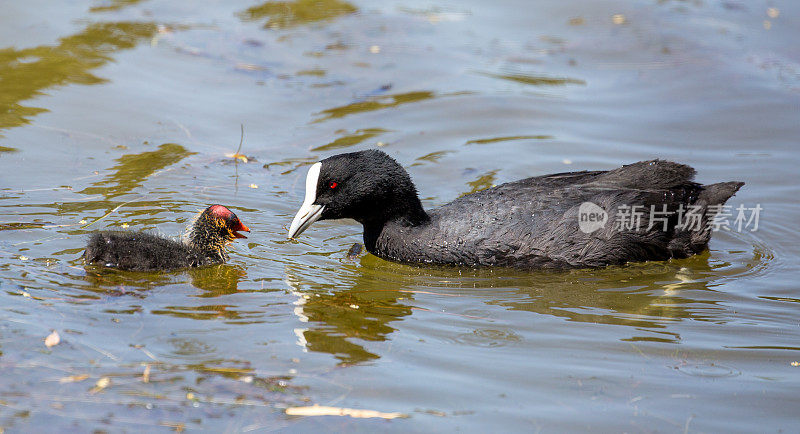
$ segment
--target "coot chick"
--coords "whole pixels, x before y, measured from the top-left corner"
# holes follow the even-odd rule
[[[743,182],[727,182],[705,185],[692,182],[696,170],[688,166],[663,160],[643,161],[608,171],[581,171],[538,176],[504,184],[463,197],[431,211],[424,210],[409,175],[395,160],[377,149],[332,156],[312,165],[307,175],[305,200],[290,226],[289,238],[295,238],[317,220],[352,218],[364,225],[364,245],[370,253],[385,259],[403,262],[479,267],[502,266],[528,269],[594,267],[637,261],[683,258],[704,251],[711,236],[711,224],[720,207],[742,186]],[[648,221],[651,209],[656,211],[654,221]],[[589,220],[580,225],[579,218]],[[625,220],[627,210],[632,218]]]
[[[227,245],[237,238],[247,238],[238,231],[249,232],[249,228],[243,224],[233,212],[221,205],[211,205],[197,217],[191,227],[187,244],[145,232],[106,231],[95,233],[90,236],[84,255],[85,261],[123,270],[149,271],[154,270],[170,270],[223,263],[228,260]]]

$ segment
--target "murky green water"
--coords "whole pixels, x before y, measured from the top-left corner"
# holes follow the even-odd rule
[[[186,2],[121,0],[60,2],[34,1],[5,3],[0,18],[0,301],[0,426],[10,431],[175,430],[242,432],[264,430],[520,431],[795,432],[799,427],[800,348],[797,143],[800,129],[800,6],[792,1],[554,1],[462,2],[315,0]],[[740,180],[748,183],[730,204],[762,205],[759,230],[717,233],[707,254],[685,260],[588,271],[532,273],[413,268],[366,256],[348,262],[345,252],[361,235],[353,222],[319,222],[296,242],[285,241],[288,223],[302,200],[305,166],[334,153],[380,146],[408,168],[428,206],[443,204],[462,194],[523,177],[568,170],[602,169],[657,156],[696,166],[701,182]],[[230,264],[188,272],[135,274],[86,269],[78,258],[90,231],[124,226],[178,235],[196,212],[212,202],[229,205],[254,232],[236,245]],[[313,404],[406,413],[408,418],[393,420],[286,416],[284,408]],[[236,151],[243,123],[245,164],[225,156]],[[49,349],[42,341],[54,329],[62,343]]]

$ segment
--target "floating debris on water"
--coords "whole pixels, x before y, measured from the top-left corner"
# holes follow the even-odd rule
[[[47,336],[44,341],[44,344],[49,348],[59,344],[60,342],[60,337],[58,333],[54,330],[53,329],[52,333]]]
[[[59,379],[59,383],[64,384],[64,383],[68,383],[79,382],[89,378],[89,374],[81,374],[79,375],[73,375],[65,377]]]
[[[767,9],[767,14],[770,18],[774,18],[773,19],[778,17],[780,13],[779,9],[774,7],[771,7]]]
[[[237,151],[233,153],[229,153],[225,154],[226,157],[232,159],[236,162],[240,161],[244,163],[248,163],[252,161],[254,162],[257,160],[253,157],[247,156],[241,153],[243,142],[243,137],[244,131],[242,123],[240,126],[241,131],[240,136],[240,142],[238,146]]]
[[[347,416],[355,418],[381,418],[385,419],[406,418],[410,416],[399,412],[387,413],[369,410],[322,406],[316,405],[311,406],[301,407],[290,407],[285,410],[286,415],[303,416]]]
[[[94,394],[99,392],[108,387],[111,383],[111,381],[109,377],[102,377],[96,382],[94,387],[89,391],[90,394]]]
[[[346,256],[348,260],[352,261],[356,260],[363,250],[363,245],[359,243],[354,243],[348,251],[347,255]]]
[[[225,157],[240,161],[244,163],[247,163],[252,161],[256,161],[254,157],[249,157],[245,155],[237,153],[226,153]]]
[[[147,383],[149,383],[150,376],[151,366],[150,364],[146,364],[142,375],[142,382]]]
[[[250,63],[240,62],[235,65],[235,69],[239,70],[248,71],[262,71],[267,69],[267,68],[260,65],[252,64]]]
[[[573,18],[572,18],[567,22],[571,25],[575,26],[582,25],[585,23],[585,19],[582,17],[575,17]]]

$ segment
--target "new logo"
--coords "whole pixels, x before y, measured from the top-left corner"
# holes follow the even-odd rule
[[[608,214],[603,208],[591,202],[585,202],[580,205],[578,214],[579,220],[579,229],[583,232],[588,234],[598,230],[604,227],[608,220]]]

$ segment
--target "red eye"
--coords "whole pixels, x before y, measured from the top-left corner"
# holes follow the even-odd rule
[[[330,181],[332,182],[329,182],[329,186],[331,189],[335,189],[338,185],[338,183],[334,181]]]

